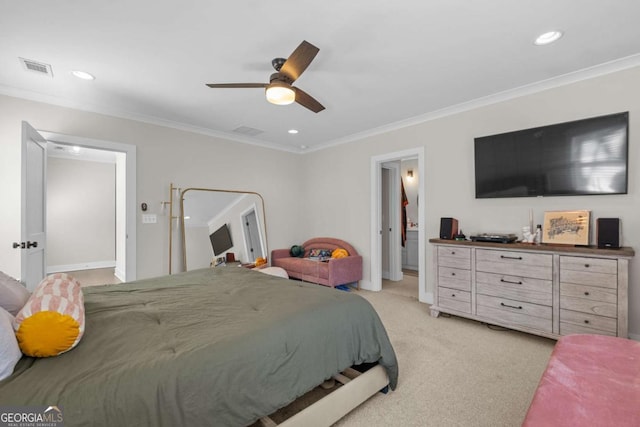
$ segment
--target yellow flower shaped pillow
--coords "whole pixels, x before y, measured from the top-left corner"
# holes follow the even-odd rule
[[[341,258],[348,257],[348,253],[345,249],[341,248],[334,249],[331,255],[331,258]]]
[[[72,277],[64,273],[58,273],[47,277],[38,285],[25,305],[18,313],[14,322],[14,327],[21,351],[28,356],[37,357],[46,357],[58,355],[74,348],[81,339],[84,332],[84,302],[80,283]]]

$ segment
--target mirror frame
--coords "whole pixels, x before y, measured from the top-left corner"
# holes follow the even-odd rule
[[[186,235],[185,228],[184,196],[186,192],[193,190],[201,191],[218,192],[244,194],[252,194],[259,197],[262,207],[264,230],[265,248],[268,252],[268,247],[267,226],[265,205],[264,200],[260,193],[251,191],[233,190],[219,189],[209,188],[189,187],[180,191],[180,226],[181,230],[183,271],[187,271]]]

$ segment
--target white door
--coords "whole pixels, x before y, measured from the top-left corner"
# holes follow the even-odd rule
[[[35,129],[26,122],[22,122],[22,181],[21,188],[22,192],[21,223],[22,252],[21,257],[21,279],[30,291],[45,277],[46,259],[46,148],[47,142]]]
[[[249,262],[253,262],[260,257],[264,257],[262,249],[261,241],[256,213],[254,209],[253,209],[243,216],[245,238],[245,244],[247,248],[247,254],[249,258]]]
[[[381,226],[382,234],[381,232],[382,244],[381,248],[382,254],[382,279],[390,279],[390,233],[392,232],[390,218],[390,212],[389,191],[390,187],[389,180],[390,171],[383,166],[381,172],[382,185],[381,188]]]

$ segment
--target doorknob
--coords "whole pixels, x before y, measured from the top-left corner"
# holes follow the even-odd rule
[[[27,241],[26,248],[28,249],[32,247],[37,248],[38,244],[38,242],[33,242]]]
[[[19,243],[15,242],[12,245],[12,247],[15,249],[20,248],[24,249],[25,247],[25,243],[23,242]]]

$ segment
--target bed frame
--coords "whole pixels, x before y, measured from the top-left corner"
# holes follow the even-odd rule
[[[384,367],[377,365],[362,374],[351,367],[332,378],[343,385],[326,396],[281,423],[277,425],[269,416],[259,419],[263,427],[323,427],[332,425],[352,410],[388,385],[389,380]]]

